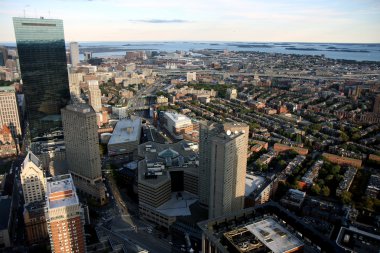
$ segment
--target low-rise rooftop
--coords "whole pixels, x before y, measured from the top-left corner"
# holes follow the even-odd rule
[[[198,199],[199,198],[195,195],[185,191],[181,192],[173,192],[170,200],[169,200],[162,205],[157,208],[156,210],[166,216],[172,217],[181,216],[187,216],[191,215],[190,206],[191,205],[195,203]]]
[[[137,117],[131,117],[129,118],[125,118],[118,121],[115,127],[111,137],[108,143],[108,145],[117,144],[127,142],[132,142],[139,141],[140,137],[141,129],[141,118]]]
[[[246,226],[247,229],[262,243],[270,249],[274,253],[290,252],[294,252],[302,247],[303,247],[303,243],[299,239],[293,235],[286,229],[276,221],[270,217]]]

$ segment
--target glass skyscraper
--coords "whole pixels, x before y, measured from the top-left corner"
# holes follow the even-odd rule
[[[66,106],[70,98],[65,46],[63,26],[63,20],[49,19],[24,18],[14,17],[13,20],[23,84],[23,90],[25,95],[28,123],[29,121],[29,128],[32,139],[62,128],[60,109]]]

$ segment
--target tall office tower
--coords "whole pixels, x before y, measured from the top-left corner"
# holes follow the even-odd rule
[[[84,52],[84,60],[87,61],[91,59],[92,59],[92,52]]]
[[[373,112],[379,114],[380,114],[380,94],[377,94],[377,97],[376,95],[373,108]]]
[[[26,205],[33,202],[37,202],[45,199],[46,182],[45,181],[45,173],[42,168],[42,164],[40,160],[31,152],[29,152],[23,162],[21,166],[21,170],[20,175],[24,198]]]
[[[233,88],[228,88],[226,93],[227,98],[231,100],[232,99],[236,99],[237,97],[237,90]]]
[[[32,140],[62,126],[60,115],[60,109],[64,107],[70,99],[66,59],[66,55],[63,26],[63,20],[49,19],[24,18],[14,17],[13,20],[23,83],[23,88],[25,96],[29,128]]]
[[[88,81],[89,91],[89,103],[93,108],[95,111],[96,112],[100,112],[102,108],[101,99],[101,92],[99,88],[99,85],[97,80],[90,80]]]
[[[71,42],[70,45],[70,57],[72,66],[77,66],[79,62],[79,46],[77,42]]]
[[[84,216],[71,175],[67,174],[47,179],[47,186],[46,215],[47,226],[50,239],[52,253],[68,253],[74,252],[79,253],[86,252],[85,244],[84,223]]]
[[[6,47],[0,46],[0,66],[5,66],[6,62],[8,58],[8,51]]]
[[[200,144],[199,175],[199,196],[201,205],[208,208],[209,218],[213,218],[222,215],[243,209],[244,205],[245,179],[247,162],[248,134],[249,127],[244,124],[236,125],[236,128],[232,128],[231,126],[213,123],[202,122],[200,125]]]
[[[104,184],[102,182],[101,165],[99,147],[97,119],[95,111],[87,104],[66,105],[66,108],[62,109],[62,115],[64,134],[66,149],[66,157],[69,167],[69,171],[72,175],[77,189],[86,193],[97,199],[102,204],[106,201]]]
[[[83,80],[83,74],[81,73],[69,73],[69,87],[71,98],[71,100],[75,103],[82,103],[81,95],[81,91],[80,84]]]
[[[11,129],[12,134],[14,138],[18,136],[21,136],[21,130],[19,113],[15,89],[13,86],[3,86],[5,87],[0,87],[0,126],[1,126],[5,125]]]

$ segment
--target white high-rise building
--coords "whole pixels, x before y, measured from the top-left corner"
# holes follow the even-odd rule
[[[46,182],[45,173],[42,167],[41,161],[31,152],[29,152],[23,162],[21,166],[21,170],[20,175],[23,192],[25,203],[26,206],[30,203],[40,201],[45,199],[46,186]]]
[[[99,84],[97,80],[90,80],[88,81],[89,93],[89,103],[93,108],[95,111],[96,112],[100,112],[102,108],[101,99],[101,91],[99,88]]]
[[[71,62],[72,66],[77,66],[79,63],[79,46],[77,42],[71,42],[70,45],[70,54]]]
[[[0,87],[0,128],[4,125],[5,125],[10,128],[11,131],[13,136],[16,137],[21,134],[20,120],[15,89],[13,86],[6,86],[4,87]]]
[[[227,91],[227,98],[230,99],[236,99],[237,97],[237,90],[233,88],[228,88]]]
[[[81,95],[80,83],[83,81],[83,74],[81,73],[69,73],[69,87],[70,91],[71,99],[74,103],[80,103],[82,102]]]
[[[105,188],[102,182],[101,165],[99,149],[97,118],[96,114],[92,107],[86,104],[75,104],[73,105],[68,105],[63,109],[61,111],[64,133],[64,137],[66,149],[66,157],[69,167],[69,171],[72,175],[77,189],[87,194],[92,196],[102,204],[106,201],[105,194]]]
[[[196,72],[187,72],[187,82],[196,81]]]
[[[200,145],[199,149],[200,153],[199,166],[199,194],[201,206],[208,208],[209,218],[212,218],[244,209],[245,180],[247,163],[248,133],[249,127],[244,124],[211,124],[203,122],[200,125]]]

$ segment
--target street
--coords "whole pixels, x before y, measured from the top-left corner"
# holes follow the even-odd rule
[[[109,236],[117,236],[125,241],[126,244],[134,244],[150,252],[155,252],[159,253],[164,252],[171,252],[171,246],[168,238],[164,238],[162,234],[154,229],[152,224],[149,223],[138,218],[138,208],[136,204],[128,201],[126,202],[123,198],[112,176],[109,173],[106,178],[109,184],[110,196],[111,197],[110,202],[111,209],[106,213],[102,219],[104,221],[97,225],[102,227],[104,232],[109,234]]]

